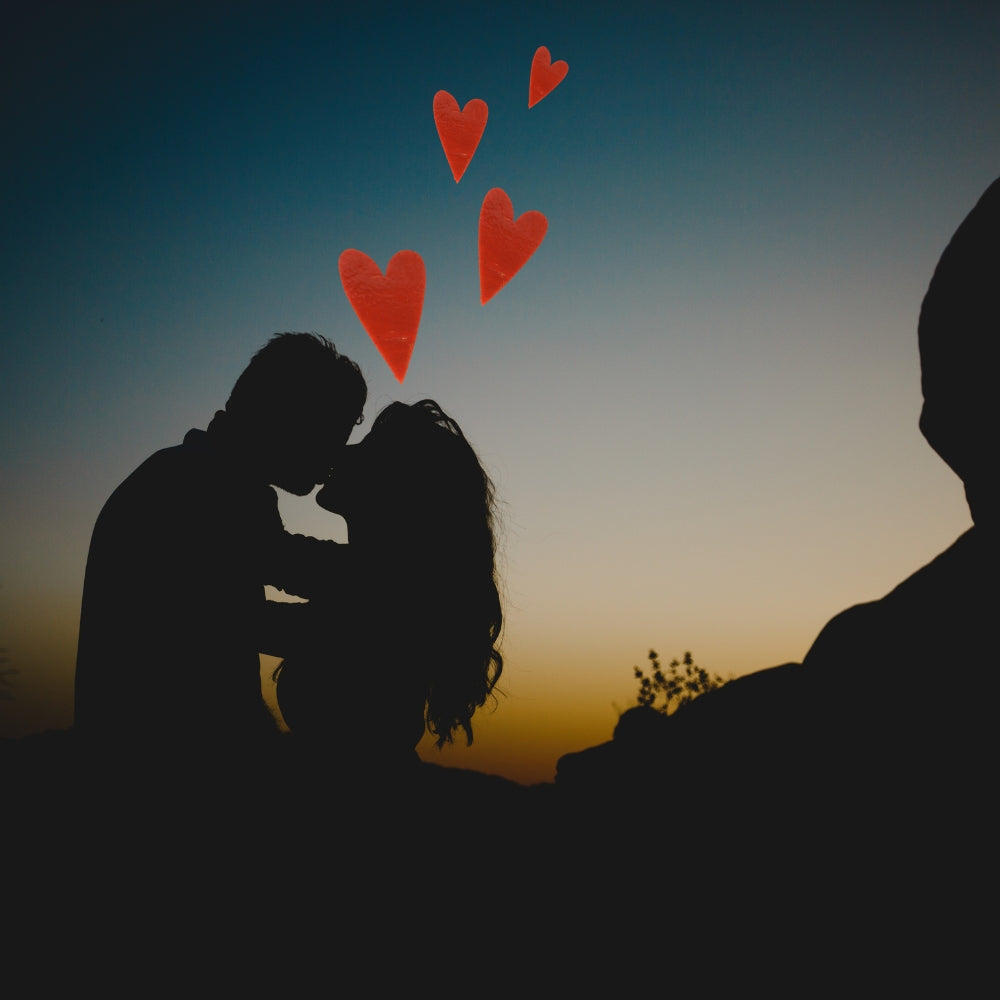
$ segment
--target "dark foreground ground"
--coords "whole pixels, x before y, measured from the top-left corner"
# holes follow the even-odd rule
[[[601,980],[628,995],[671,986],[686,996],[763,988],[782,995],[813,996],[847,988],[867,995],[934,983],[956,996],[992,953],[992,844],[985,850],[934,803],[915,812],[912,801],[880,804],[815,774],[751,783],[712,773],[687,781],[651,772],[620,780],[603,775],[528,787],[494,776],[425,764],[406,784],[360,784],[274,758],[253,767],[221,763],[193,775],[168,769],[157,775],[126,767],[102,775],[66,732],[0,743],[4,791],[3,852],[8,969],[35,994],[55,976],[135,996],[172,981],[193,994],[307,986],[321,994],[364,981],[346,995],[365,996],[434,982],[442,990],[499,996],[505,975],[523,995],[589,995]]]

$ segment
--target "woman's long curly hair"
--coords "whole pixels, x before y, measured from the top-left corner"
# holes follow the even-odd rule
[[[458,729],[464,731],[467,745],[473,741],[471,718],[493,693],[504,666],[498,646],[503,620],[496,570],[496,503],[494,485],[459,426],[434,400],[426,399],[413,404],[391,403],[378,414],[366,440],[377,453],[387,481],[372,484],[373,502],[385,504],[383,539],[390,564],[401,565],[410,621],[415,625],[405,667],[421,676],[426,690],[425,725],[440,747],[451,742]],[[406,514],[400,519],[400,504]]]

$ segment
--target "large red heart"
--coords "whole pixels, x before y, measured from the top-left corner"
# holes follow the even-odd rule
[[[416,340],[425,292],[426,278],[424,262],[418,253],[410,250],[399,251],[390,259],[384,276],[373,259],[359,250],[347,249],[340,256],[338,265],[343,288],[356,314],[378,350],[400,383],[404,380]]]
[[[546,217],[539,211],[528,211],[515,221],[511,199],[501,188],[492,188],[485,197],[481,209],[479,224],[479,257],[481,300],[483,306],[491,298],[519,271],[540,245],[545,237],[548,225]]]
[[[568,72],[568,64],[561,60],[553,64],[549,51],[545,46],[541,46],[536,51],[533,58],[530,72],[528,105],[530,109],[546,96],[564,79]]]
[[[486,102],[480,99],[471,99],[461,111],[456,99],[447,91],[441,90],[435,94],[433,104],[434,118],[440,140],[456,183],[461,179],[477,148],[487,123],[488,109]]]

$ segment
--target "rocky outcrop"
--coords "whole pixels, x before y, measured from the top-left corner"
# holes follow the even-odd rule
[[[993,351],[1000,325],[1000,179],[987,190],[944,251],[921,309],[919,335],[924,403],[920,426],[930,444],[964,480],[975,526],[947,550],[880,599],[839,613],[826,625],[800,664],[787,664],[742,677],[687,704],[660,725],[627,713],[611,742],[561,758],[555,783],[568,797],[602,796],[607,803],[642,802],[662,811],[706,809],[727,822],[755,802],[774,811],[776,830],[801,813],[802,805],[886,830],[905,841],[928,826],[928,809],[948,809],[952,829],[967,829],[976,824],[996,760],[993,715],[998,664],[996,469],[998,428]]]

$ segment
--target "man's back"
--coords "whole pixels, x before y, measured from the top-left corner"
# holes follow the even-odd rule
[[[248,478],[203,431],[190,431],[183,445],[157,452],[122,483],[107,502],[96,523],[88,559],[81,616],[76,683],[76,728],[80,734],[154,744],[168,738],[173,743],[252,738],[274,727],[261,696],[256,620],[264,601],[261,541],[282,530],[273,489]]]

